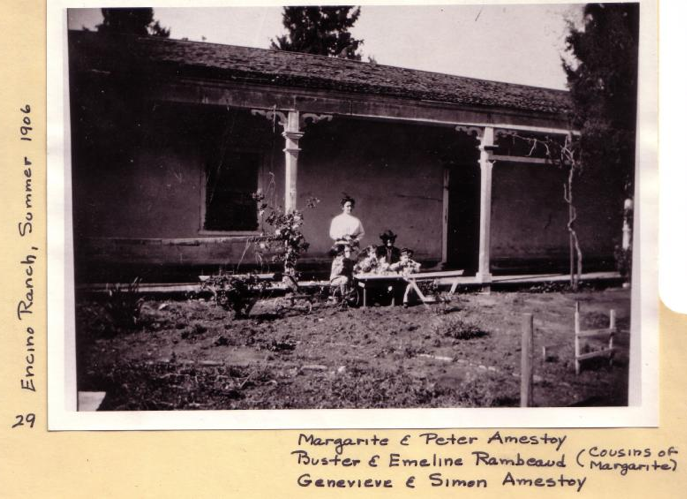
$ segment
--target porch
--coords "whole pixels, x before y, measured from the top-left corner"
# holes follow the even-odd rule
[[[565,274],[524,274],[522,275],[492,276],[491,286],[492,290],[511,287],[525,287],[543,284],[564,284],[569,281],[570,276]],[[138,289],[139,293],[158,296],[192,294],[197,294],[202,290],[199,282],[169,283],[141,283]],[[486,285],[476,276],[457,276],[435,277],[430,273],[422,273],[417,276],[418,281],[426,280],[437,281],[443,288],[449,288],[456,284],[459,288],[478,289],[482,288]],[[580,283],[587,284],[617,286],[622,284],[623,280],[618,272],[594,272],[592,273],[584,273],[581,277]],[[108,284],[104,283],[77,284],[77,292],[98,294],[107,292]],[[299,287],[306,289],[330,286],[328,280],[307,280],[298,282]],[[276,282],[273,287],[275,290],[287,288]],[[271,274],[260,275],[265,279],[270,279]],[[447,273],[434,273],[438,275]]]

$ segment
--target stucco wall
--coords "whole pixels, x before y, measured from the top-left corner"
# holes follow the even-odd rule
[[[568,220],[568,207],[563,198],[564,172],[553,166],[497,162],[493,168],[492,219],[492,257],[495,262],[514,260],[558,260],[567,258],[569,237],[566,225]],[[597,259],[613,255],[613,238],[620,238],[622,221],[621,217],[622,199],[614,190],[612,177],[594,172],[585,172],[584,176],[575,182],[573,195],[578,217],[575,225],[583,252],[586,257]]]
[[[104,103],[87,101],[75,114],[73,173],[75,242],[78,275],[87,280],[89,272],[111,264],[205,266],[231,265],[241,259],[252,261],[251,251],[245,256],[246,237],[203,233],[201,218],[203,168],[222,144],[259,151],[262,155],[262,188],[267,187],[272,172],[277,204],[283,204],[284,144],[280,127],[244,111],[228,111],[221,107],[143,103],[104,123],[97,112]],[[309,125],[300,144],[298,179],[298,203],[301,208],[311,196],[322,200],[316,209],[305,212],[305,235],[312,245],[303,262],[328,262],[330,219],[340,213],[339,202],[344,191],[358,200],[354,214],[362,220],[367,233],[362,245],[379,244],[378,234],[389,228],[399,235],[397,245],[413,248],[419,260],[439,262],[442,252],[443,170],[446,164],[458,164],[475,156],[474,143],[451,128],[335,117],[332,121]],[[562,199],[562,174],[556,168],[538,165],[498,163],[493,170],[492,253],[496,268],[502,262],[565,258],[568,250],[567,208]],[[607,188],[616,181],[590,172],[578,184],[579,232],[585,256],[612,256],[613,237],[619,237],[621,200]]]
[[[265,186],[269,181],[267,170],[274,170],[278,193],[283,191],[282,152],[269,139],[271,134],[269,124],[261,118],[200,107],[175,106],[156,108],[139,127],[135,121],[119,125],[122,135],[111,135],[97,128],[90,128],[89,133],[94,135],[94,147],[81,147],[81,155],[74,163],[75,192],[74,197],[75,224],[80,235],[97,238],[193,238],[203,234],[201,217],[203,174],[206,165],[214,163],[222,147],[237,147],[260,151],[264,163],[260,181]],[[270,167],[271,155],[277,159]]]
[[[207,113],[201,110],[196,118],[166,111],[148,120],[145,137],[137,137],[136,144],[122,144],[118,138],[102,134],[94,139],[95,148],[84,148],[75,159],[75,227],[84,259],[129,263],[134,262],[163,263],[228,264],[239,259],[245,247],[245,236],[218,242],[211,238],[232,234],[207,234],[201,231],[201,174],[207,160],[208,150],[223,140],[222,131],[217,129],[226,117],[207,126]],[[305,233],[311,245],[304,261],[327,260],[331,241],[328,234],[331,218],[339,214],[342,191],[357,199],[355,214],[363,221],[367,234],[362,244],[379,244],[378,234],[390,228],[400,236],[396,244],[413,248],[418,258],[438,261],[441,257],[443,156],[458,142],[458,134],[450,129],[374,122],[338,118],[331,122],[309,125],[301,142],[298,177],[298,201],[302,208],[311,195],[322,200],[316,209],[305,211]],[[279,128],[273,133],[269,121],[240,111],[232,119],[228,133],[232,144],[257,148],[263,153],[263,189],[271,177],[275,180],[276,204],[283,204],[283,141]],[[165,239],[201,239],[182,243],[126,241],[127,239]]]
[[[343,191],[357,199],[354,214],[362,220],[366,233],[361,245],[380,244],[379,233],[391,228],[398,235],[397,246],[406,246],[414,249],[418,258],[439,260],[441,256],[442,232],[442,164],[440,158],[443,137],[441,129],[397,124],[348,120],[341,118],[328,123],[315,125],[301,142],[302,149],[299,160],[299,201],[302,205],[309,196],[316,196],[322,200],[316,211],[306,213],[306,235],[312,246],[308,258],[323,257],[332,245],[328,235],[331,218],[341,213],[340,202]]]
[[[562,198],[563,177],[561,171],[549,166],[496,162],[492,172],[492,255],[493,259],[508,258],[539,258],[559,254],[567,246],[567,232],[565,226],[567,208]]]

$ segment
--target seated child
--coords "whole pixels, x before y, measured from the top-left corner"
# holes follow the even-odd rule
[[[398,262],[391,264],[390,269],[403,275],[406,275],[419,272],[421,265],[417,262],[412,259],[413,255],[413,251],[407,248],[402,248],[401,253],[400,259]]]
[[[376,273],[379,266],[379,262],[376,255],[376,249],[372,244],[364,249],[361,253],[359,261],[355,264],[354,271],[357,274],[372,274]]]
[[[401,257],[399,262],[391,265],[391,269],[399,273],[404,276],[419,272],[421,265],[412,259],[413,251],[404,247],[401,251]],[[403,298],[403,307],[408,307],[411,292],[414,292],[412,285],[408,284],[406,287]]]
[[[331,252],[335,257],[332,263],[330,278],[330,284],[333,288],[338,287],[342,298],[345,296],[347,288],[350,284],[353,276],[353,271],[354,263],[351,257],[351,246],[338,243],[332,247]]]

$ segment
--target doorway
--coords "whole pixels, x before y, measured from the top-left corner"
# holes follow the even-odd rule
[[[480,170],[478,161],[476,157],[455,161],[444,162],[445,216],[445,269],[463,269],[466,275],[475,275],[478,269],[479,242],[480,206]]]

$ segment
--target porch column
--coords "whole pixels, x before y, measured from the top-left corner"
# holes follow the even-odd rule
[[[296,209],[297,205],[297,174],[299,147],[299,140],[304,135],[300,130],[299,112],[295,110],[290,110],[288,114],[284,130],[282,134],[286,142],[284,150],[285,154],[285,212],[290,212]]]
[[[443,196],[442,219],[442,260],[441,262],[442,266],[446,265],[448,261],[448,224],[450,201],[450,168],[445,164],[443,171]]]
[[[490,233],[492,200],[491,202],[492,188],[492,174],[493,162],[491,159],[491,151],[494,146],[494,131],[493,127],[486,126],[481,134],[479,147],[480,155],[479,161],[481,174],[480,189],[480,227],[478,271],[476,277],[479,282],[483,283],[487,283],[491,282],[490,263]]]
[[[296,110],[290,110],[286,112],[277,110],[276,105],[269,109],[252,109],[251,114],[255,116],[262,116],[271,121],[274,133],[277,124],[284,128],[282,135],[285,139],[285,146],[283,150],[285,154],[285,194],[284,198],[285,212],[291,212],[297,208],[297,178],[298,156],[300,151],[299,141],[305,134],[301,131],[309,124],[315,124],[322,120],[332,121],[333,115],[311,113],[307,112],[301,114]]]

